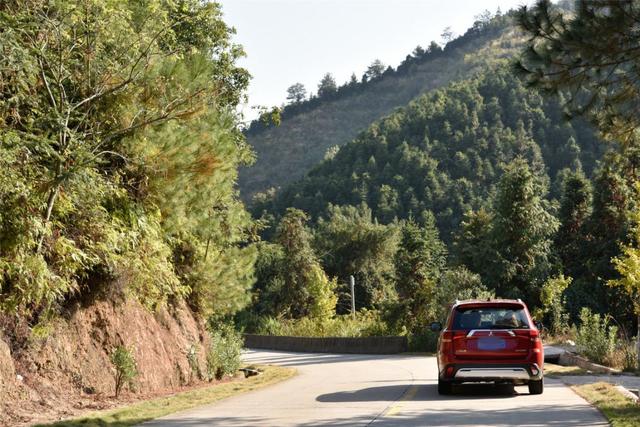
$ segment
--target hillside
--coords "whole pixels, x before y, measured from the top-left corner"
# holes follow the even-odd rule
[[[264,211],[280,214],[292,206],[302,209],[316,218],[326,215],[328,205],[358,205],[364,202],[372,209],[374,217],[386,224],[397,218],[417,217],[424,209],[435,213],[442,237],[448,241],[450,233],[456,229],[464,213],[468,210],[486,206],[502,173],[504,165],[517,157],[523,157],[546,182],[550,177],[555,196],[559,191],[559,172],[566,168],[573,170],[581,168],[590,174],[601,155],[602,146],[591,128],[583,121],[565,122],[558,100],[541,96],[538,92],[526,88],[510,71],[506,63],[489,68],[474,78],[448,84],[445,88],[422,95],[404,108],[373,124],[353,141],[343,146],[334,157],[321,162],[302,180],[284,189],[273,199],[265,199],[254,207],[257,215]]]
[[[419,58],[409,58],[395,71],[388,70],[378,79],[363,83],[352,83],[339,88],[336,94],[329,99],[316,98],[298,105],[285,108],[281,125],[277,127],[266,127],[255,121],[247,133],[247,140],[256,152],[257,162],[250,167],[240,169],[239,177],[240,193],[244,201],[251,201],[255,194],[273,187],[283,187],[301,177],[315,165],[322,160],[330,147],[347,143],[374,121],[390,113],[396,108],[403,106],[422,93],[445,86],[452,81],[467,78],[497,58],[511,56],[521,46],[508,14],[483,23],[479,21],[462,36],[448,43],[444,49],[431,49]]]

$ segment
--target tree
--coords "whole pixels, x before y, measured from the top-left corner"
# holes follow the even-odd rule
[[[633,309],[637,317],[637,330],[640,331],[640,214],[637,212],[633,214],[634,224],[632,231],[632,242],[622,245],[620,255],[612,259],[612,263],[616,271],[620,274],[620,278],[609,280],[607,284],[613,287],[618,287],[624,290],[633,303]],[[637,344],[638,364],[640,364],[640,332],[637,335]]]
[[[506,297],[520,297],[526,299],[532,307],[538,304],[540,287],[553,269],[551,254],[552,237],[558,227],[557,221],[549,211],[549,207],[544,199],[546,188],[544,182],[533,174],[527,163],[520,159],[516,159],[507,166],[498,186],[498,190],[493,208],[494,212],[492,232],[492,242],[498,257],[498,271],[494,277],[484,277],[496,290],[498,295]]]
[[[577,0],[573,13],[567,14],[552,4],[550,0],[539,0],[533,8],[522,7],[516,15],[520,26],[530,37],[522,56],[515,64],[515,69],[532,85],[554,93],[561,92],[565,95],[566,105],[571,114],[586,114],[600,130],[611,137],[625,143],[635,140],[635,133],[640,124],[640,93],[639,64],[640,42],[635,31],[640,15],[638,2],[631,0]]]
[[[565,270],[570,276],[579,277],[584,273],[583,247],[587,242],[586,232],[585,228],[591,214],[591,184],[582,171],[572,172],[565,178],[559,212],[559,228],[555,238],[555,247]]]
[[[399,303],[402,307],[402,323],[409,331],[418,332],[425,329],[429,320],[437,313],[436,294],[436,284],[446,261],[446,249],[444,245],[439,239],[433,215],[429,212],[424,212],[424,226],[420,226],[412,220],[408,220],[402,225],[400,242],[394,260],[396,279],[396,287],[399,299]]]
[[[370,64],[364,74],[363,78],[369,81],[374,80],[382,76],[385,71],[386,66],[381,60],[377,59]]]
[[[454,39],[455,39],[456,35],[455,34],[450,26],[447,26],[443,31],[440,36],[441,36],[444,46],[445,45]]]
[[[387,301],[393,300],[395,296],[393,277],[394,272],[393,258],[398,242],[397,229],[393,226],[381,225],[373,219],[371,210],[365,206],[334,206],[330,205],[326,218],[320,218],[317,225],[314,244],[323,266],[329,275],[337,277],[343,288],[339,305],[339,310],[344,313],[351,307],[347,288],[350,274],[356,277],[356,300],[357,308],[375,308]]]
[[[311,245],[312,236],[306,226],[307,216],[300,210],[289,208],[280,222],[276,233],[275,240],[282,248],[281,265],[277,273],[281,279],[280,296],[282,303],[280,312],[290,318],[298,318],[309,316],[329,317],[335,313],[335,305],[337,300],[333,292],[335,287],[335,281],[328,280],[317,259]]]
[[[297,83],[287,88],[287,95],[286,99],[288,100],[290,104],[294,104],[299,103],[305,100],[307,94],[306,89],[302,83]]]
[[[455,256],[456,263],[483,277],[488,277],[495,273],[497,257],[492,240],[493,214],[484,209],[476,211],[469,211],[465,213],[455,237],[453,244],[453,252]]]
[[[318,86],[318,97],[322,98],[327,97],[331,97],[336,93],[337,89],[336,81],[331,73],[326,73],[320,82]]]
[[[232,30],[221,19],[220,5],[196,0],[163,1],[153,0],[142,4],[96,1],[35,2],[23,0],[0,3],[0,42],[4,48],[0,61],[0,213],[0,310],[33,314],[56,309],[73,293],[96,293],[95,287],[119,279],[130,294],[151,309],[168,302],[169,297],[186,298],[206,316],[214,309],[231,310],[241,304],[252,279],[253,249],[248,243],[252,222],[233,189],[238,165],[251,161],[251,154],[239,130],[235,108],[244,95],[249,73],[235,64],[243,50],[231,42]]]

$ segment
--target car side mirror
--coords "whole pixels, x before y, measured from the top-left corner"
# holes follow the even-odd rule
[[[541,321],[534,320],[534,323],[536,327],[539,331],[542,331],[543,327],[543,325]]]
[[[442,324],[439,322],[432,322],[430,325],[430,330],[434,332],[438,332],[442,330]]]

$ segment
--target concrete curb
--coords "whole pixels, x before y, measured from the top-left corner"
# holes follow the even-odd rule
[[[615,385],[616,389],[622,394],[626,397],[632,400],[637,403],[640,399],[637,395],[625,387],[621,385]]]
[[[577,366],[595,373],[601,374],[618,375],[622,373],[620,370],[594,363],[585,358],[569,352],[565,352],[560,355],[559,360],[559,364],[563,366]]]
[[[249,334],[244,334],[245,347],[255,349],[263,349],[287,351],[321,353],[376,354],[393,354],[406,352],[408,348],[408,344],[407,337],[401,336],[366,337],[329,337],[325,338],[307,337],[273,336]]]

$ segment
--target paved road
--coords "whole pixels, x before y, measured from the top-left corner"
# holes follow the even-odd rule
[[[599,412],[557,380],[546,380],[544,395],[530,396],[526,387],[497,386],[476,384],[459,386],[453,396],[438,396],[436,386],[436,360],[432,357],[399,355],[387,356],[310,354],[258,351],[249,351],[245,356],[246,360],[254,363],[283,365],[298,368],[299,375],[278,385],[230,398],[215,404],[176,414],[144,424],[157,427],[244,426],[502,426],[602,426],[609,425]]]

